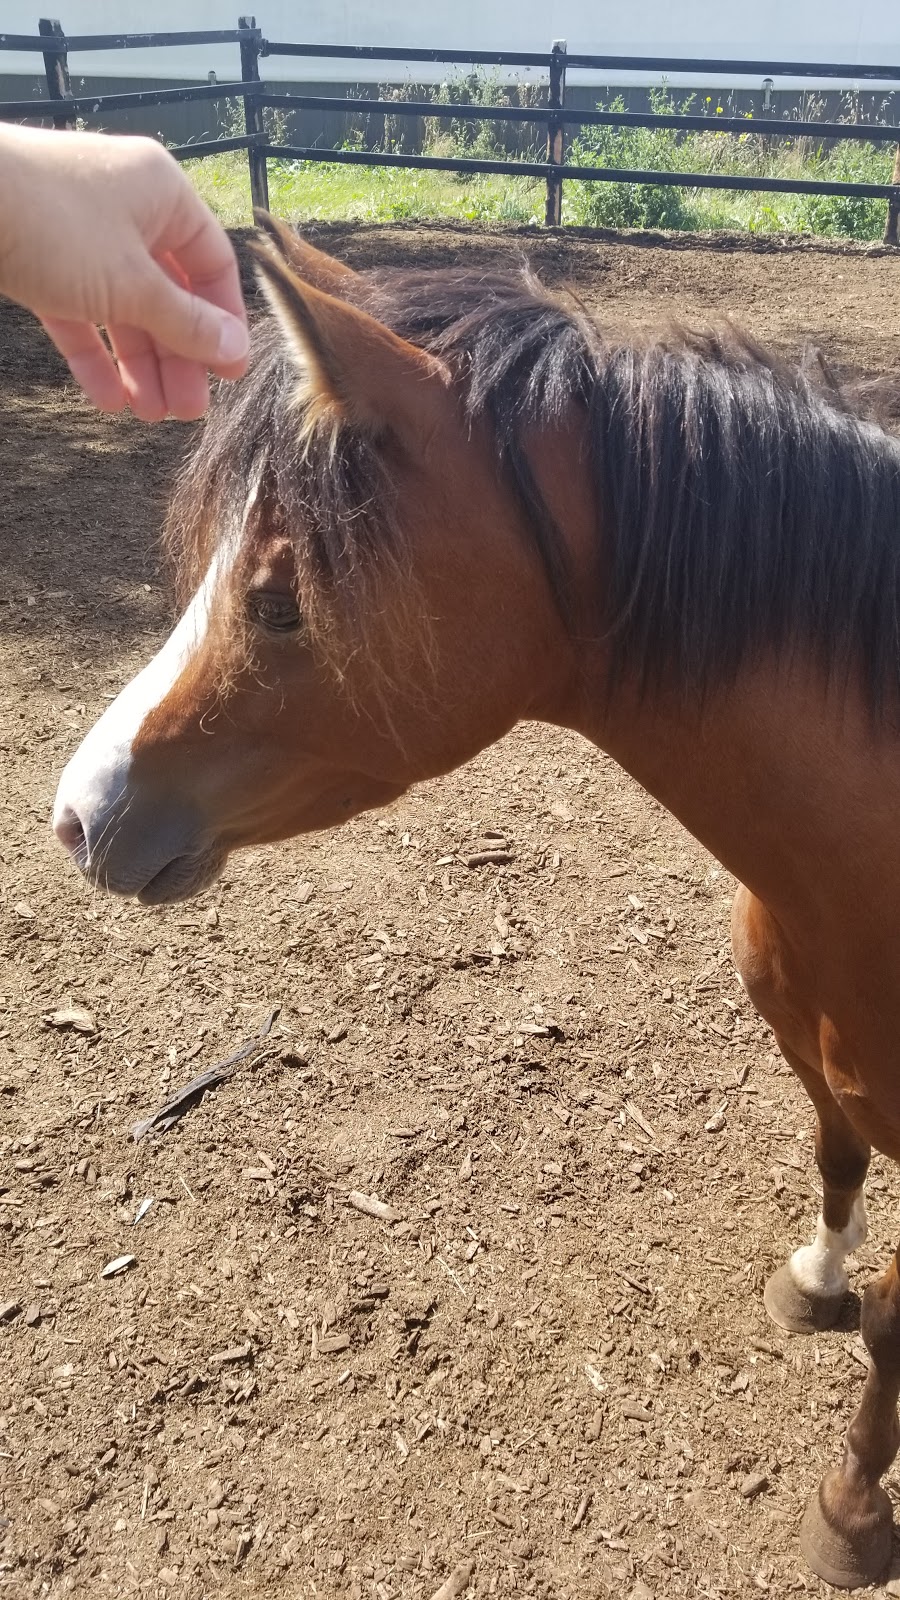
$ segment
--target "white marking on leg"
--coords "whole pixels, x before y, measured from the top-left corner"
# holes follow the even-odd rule
[[[846,1293],[850,1283],[844,1266],[845,1258],[862,1244],[868,1234],[864,1194],[861,1189],[853,1203],[848,1224],[842,1231],[831,1231],[819,1216],[815,1240],[810,1245],[799,1248],[790,1258],[788,1265],[797,1287],[810,1298],[829,1298]]]

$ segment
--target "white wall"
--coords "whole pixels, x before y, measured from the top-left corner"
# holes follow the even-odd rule
[[[495,49],[546,50],[554,37],[566,38],[570,50],[609,54],[642,54],[728,58],[847,62],[851,82],[854,63],[900,64],[900,12],[894,0],[731,0],[645,0],[642,5],[609,0],[442,0],[256,0],[258,24],[269,38],[305,42]],[[241,0],[47,0],[46,11],[58,16],[68,34],[156,30],[234,28]],[[212,68],[222,82],[239,76],[238,46],[84,53],[69,57],[73,81],[81,75],[204,78]],[[260,75],[268,79],[440,79],[448,69],[273,57],[261,61]],[[0,32],[36,32],[39,9],[25,9],[19,0],[0,0]],[[0,72],[40,72],[40,57],[0,51]],[[688,81],[672,74],[672,83]]]

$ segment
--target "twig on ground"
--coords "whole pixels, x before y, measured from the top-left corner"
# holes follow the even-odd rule
[[[177,1091],[147,1119],[134,1125],[131,1130],[134,1141],[138,1142],[151,1131],[167,1131],[192,1105],[206,1090],[228,1080],[237,1064],[259,1047],[269,1034],[280,1012],[280,1007],[276,1007],[269,1015],[257,1034],[247,1041],[227,1058],[202,1072]]]
[[[475,1564],[473,1560],[469,1559],[459,1563],[447,1579],[432,1596],[430,1600],[454,1600],[463,1593],[468,1586],[474,1573]]]
[[[347,1202],[351,1207],[364,1214],[382,1221],[393,1223],[401,1220],[400,1214],[386,1203],[379,1200],[373,1195],[368,1195],[359,1191],[351,1191],[347,1196]]]

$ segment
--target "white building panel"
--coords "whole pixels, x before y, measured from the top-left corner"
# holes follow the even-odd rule
[[[849,83],[856,64],[900,65],[900,11],[888,0],[758,0],[755,4],[723,4],[721,0],[650,0],[626,6],[615,0],[463,0],[292,0],[258,0],[257,22],[268,38],[298,42],[545,51],[554,38],[566,38],[571,51],[611,54],[846,63]],[[49,8],[70,35],[236,27],[239,0],[55,0]],[[212,69],[223,82],[240,76],[237,45],[84,52],[69,57],[73,80],[83,76],[204,79]],[[260,63],[261,76],[269,80],[441,80],[447,68],[270,56]],[[19,0],[0,0],[0,32],[37,32],[38,13],[24,11]],[[0,72],[41,72],[40,56],[0,51]],[[755,81],[719,79],[716,86],[759,87]],[[626,74],[619,82],[648,82],[648,75]],[[672,84],[696,81],[669,74]]]

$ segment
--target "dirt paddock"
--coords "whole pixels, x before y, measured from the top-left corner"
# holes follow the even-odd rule
[[[797,1553],[801,1508],[838,1449],[865,1370],[854,1300],[839,1332],[790,1339],[767,1322],[760,1293],[765,1276],[810,1234],[818,1205],[809,1106],[746,1003],[728,957],[728,876],[626,777],[576,736],[527,725],[460,772],[334,834],[233,858],[221,883],[190,905],[155,911],[91,896],[47,833],[55,777],[84,730],[165,633],[169,599],[153,546],[168,480],[188,430],[96,417],[76,394],[36,325],[7,304],[0,307],[2,897],[0,912],[0,1591],[21,1595],[430,1599],[460,1564],[473,1563],[468,1595],[633,1600],[825,1592]],[[351,261],[497,262],[525,250],[543,275],[617,318],[730,314],[790,355],[813,338],[841,373],[875,379],[895,373],[900,325],[900,260],[886,252],[368,228],[329,228],[318,236]],[[280,1006],[269,1044],[168,1131],[134,1144],[129,1129],[178,1085],[239,1046]],[[870,1240],[856,1258],[855,1288],[885,1264],[900,1225],[898,1172],[879,1160],[872,1167]],[[489,832],[506,841],[507,865],[464,864]],[[43,1020],[68,1006],[84,1008],[83,1031]],[[350,1192],[378,1196],[388,1220],[354,1209]],[[106,1279],[100,1270],[122,1255],[135,1264]]]

